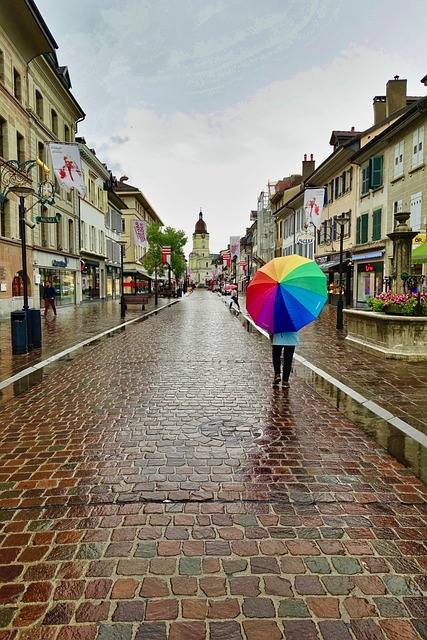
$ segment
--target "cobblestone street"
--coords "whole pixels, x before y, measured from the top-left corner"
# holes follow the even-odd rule
[[[242,319],[232,316],[220,297],[198,289],[191,296],[115,334],[80,354],[2,406],[0,461],[0,640],[427,640],[427,486],[294,374],[289,390],[273,389],[270,347],[264,339],[242,327]],[[308,331],[306,345],[314,345],[314,337]]]

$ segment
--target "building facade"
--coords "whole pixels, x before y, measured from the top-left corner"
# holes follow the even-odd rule
[[[50,172],[44,171],[51,166],[46,141],[62,141],[73,142],[77,123],[84,118],[84,113],[71,94],[71,85],[67,68],[59,65],[56,53],[57,44],[32,0],[17,3],[12,0],[5,0],[0,5],[0,266],[0,317],[7,317],[12,310],[23,308],[23,275],[18,200],[9,190],[10,186],[19,182],[34,189],[36,195],[26,198],[26,218],[35,228],[26,230],[27,283],[30,306],[39,307],[43,281],[47,275],[52,278],[58,291],[58,304],[75,301],[76,276],[79,272],[78,217],[78,195],[62,192]],[[39,205],[37,193],[39,185],[47,179],[55,185],[56,191],[54,204]],[[52,224],[36,221],[44,218],[60,220]],[[41,164],[35,164],[38,157]]]

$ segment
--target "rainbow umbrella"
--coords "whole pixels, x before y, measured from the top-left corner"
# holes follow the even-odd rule
[[[258,270],[246,290],[246,308],[256,325],[271,333],[292,332],[297,331],[317,318],[327,299],[327,288],[326,277],[317,264],[313,261],[298,255],[291,255],[273,259]]]

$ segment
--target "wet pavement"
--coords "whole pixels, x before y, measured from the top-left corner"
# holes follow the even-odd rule
[[[303,330],[289,390],[273,389],[271,355],[267,340],[250,329],[245,319],[231,315],[221,298],[201,290],[169,307],[135,321],[72,353],[30,387],[4,401],[1,414],[0,481],[0,640],[368,640],[427,639],[427,486],[333,406],[325,388],[316,390],[315,377],[328,381],[303,363],[305,358],[336,377],[393,408],[394,416],[401,408],[392,399],[401,384],[405,419],[411,419],[409,408],[410,387],[402,382],[406,365],[392,363],[389,385],[373,375],[385,378],[383,365],[347,348],[343,336],[332,332],[334,310],[325,309],[319,321]],[[75,310],[87,321],[65,320],[65,312],[54,321],[64,337],[46,341],[43,358],[94,337],[88,317],[97,311]],[[425,367],[415,363],[418,396],[425,395]],[[95,328],[109,331],[107,302]],[[26,366],[36,365],[35,355],[29,354]],[[325,354],[326,343],[334,356]]]

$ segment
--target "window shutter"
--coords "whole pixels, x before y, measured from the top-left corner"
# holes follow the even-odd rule
[[[352,190],[353,172],[353,167],[350,167],[349,172],[349,188],[350,192]]]
[[[324,186],[324,206],[327,206],[328,202],[328,186],[326,183]]]
[[[370,187],[375,188],[382,186],[382,178],[383,156],[373,156],[370,161],[371,169],[371,182]]]
[[[361,243],[365,243],[368,242],[368,214],[363,214],[361,217]]]
[[[336,200],[339,196],[339,179],[337,176],[335,179],[335,198]]]
[[[381,225],[382,211],[383,210],[380,209],[373,211],[373,222],[372,239],[373,241],[382,239],[381,238]]]
[[[421,228],[421,221],[422,199],[422,192],[415,193],[411,197],[410,212],[410,219],[409,223],[413,231],[419,231]]]
[[[392,176],[397,177],[403,174],[403,164],[404,144],[403,140],[395,145],[394,152],[394,172]]]
[[[346,173],[345,170],[342,174],[341,180],[342,182],[342,189],[341,193],[344,194],[346,190]]]
[[[361,217],[357,217],[356,224],[356,244],[361,244],[361,236],[360,232],[361,230]]]

